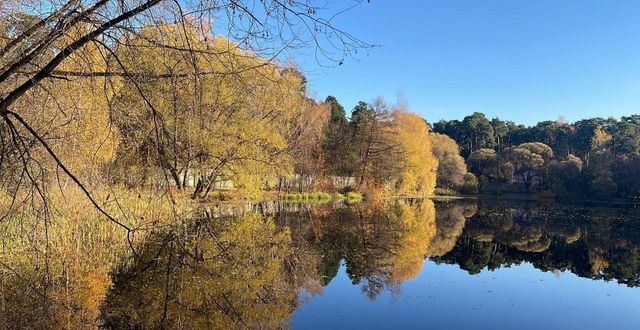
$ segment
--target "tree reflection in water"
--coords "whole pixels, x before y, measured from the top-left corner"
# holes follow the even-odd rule
[[[214,218],[191,220],[157,229],[136,245],[139,257],[135,257],[124,245],[107,245],[112,241],[100,236],[100,243],[81,245],[66,232],[49,227],[49,250],[36,232],[12,227],[4,230],[0,278],[0,327],[5,328],[213,328],[286,328],[294,310],[329,284],[343,264],[350,281],[361,288],[364,296],[373,300],[386,290],[397,295],[402,283],[423,272],[424,259],[428,257],[438,263],[456,264],[472,274],[528,261],[542,271],[570,271],[582,277],[616,281],[631,286],[639,286],[640,260],[640,224],[636,223],[637,210],[624,208],[547,205],[531,202],[507,202],[464,200],[439,201],[400,200],[374,205],[264,203],[230,210]],[[91,225],[74,228],[73,235],[98,240]]]
[[[103,309],[106,326],[118,328],[154,328],[160,325],[170,328],[226,328],[230,325],[252,328],[256,326],[271,328],[281,327],[295,308],[297,291],[302,284],[294,258],[289,231],[278,229],[270,217],[265,220],[256,213],[232,219],[201,220],[185,228],[164,235],[145,246],[143,260],[156,260],[152,263],[136,263],[122,268],[114,278],[115,286],[107,296]]]
[[[538,202],[508,202],[511,204],[480,201],[477,214],[467,220],[463,232],[450,252],[434,259],[435,261],[458,265],[472,274],[476,274],[486,267],[491,270],[506,266],[528,262],[542,271],[569,271],[579,276],[594,279],[613,280],[631,287],[640,286],[640,225],[637,221],[639,213],[636,209],[621,207],[566,205],[542,205]]]
[[[294,216],[290,214],[279,217],[281,224],[291,228],[295,243],[308,245],[308,250],[315,250],[320,257],[318,269],[323,279],[323,284],[327,285],[337,273],[341,262],[345,263],[347,273],[354,285],[361,285],[363,293],[373,300],[386,288],[394,291],[401,282],[414,277],[421,271],[431,240],[436,234],[434,203],[428,201],[400,201],[377,206],[365,205],[342,207],[335,209],[319,209],[315,212]],[[300,221],[301,216],[311,219]]]

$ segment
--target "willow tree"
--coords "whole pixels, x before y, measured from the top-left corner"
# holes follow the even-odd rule
[[[333,26],[331,18],[344,9],[327,10],[313,1],[202,0],[197,1],[132,0],[18,0],[0,2],[0,40],[0,137],[3,143],[2,154],[3,164],[16,164],[2,170],[2,181],[14,187],[29,184],[44,200],[46,193],[42,188],[50,175],[57,169],[75,182],[98,209],[102,207],[70,164],[76,156],[62,154],[50,144],[67,142],[50,131],[60,128],[56,121],[62,119],[63,124],[72,124],[87,114],[90,123],[108,131],[114,127],[97,120],[85,109],[93,106],[102,118],[110,117],[114,93],[122,79],[126,82],[128,91],[142,99],[147,109],[157,108],[154,88],[145,89],[142,85],[152,79],[172,79],[175,87],[186,73],[196,85],[201,77],[219,73],[207,71],[208,65],[200,65],[197,54],[215,55],[221,62],[238,51],[261,55],[267,64],[295,49],[311,46],[316,52],[318,60],[324,65],[339,64],[359,50],[371,48],[350,34]],[[155,70],[141,71],[128,65],[119,55],[122,49],[140,46],[142,39],[147,39],[145,52],[166,64],[167,49],[172,50],[176,58],[191,66],[189,72],[171,71],[160,74]],[[145,30],[154,29],[161,35],[168,21],[185,30],[196,26],[198,38],[204,39],[209,34],[225,35],[234,42],[229,48],[213,50],[203,48],[184,32],[179,43],[169,38],[154,38]],[[60,97],[54,90],[66,89],[62,95],[70,96],[78,90],[71,84],[65,88],[63,82],[73,82],[78,86],[86,86],[104,95],[106,106],[86,101],[72,103],[78,116],[49,105],[56,105]],[[247,69],[268,80],[275,74],[276,67],[265,65],[258,70],[252,67]],[[161,122],[153,122],[155,136],[168,136]],[[257,133],[262,127],[255,123],[246,127],[248,133]],[[226,62],[227,72],[236,72],[235,61]],[[46,112],[30,111],[35,105],[53,109]],[[156,157],[160,167],[168,168],[165,157]],[[95,150],[103,143],[88,140]],[[227,117],[221,116],[216,122],[220,127]],[[86,125],[83,130],[91,133],[95,128]],[[158,145],[147,148],[163,153]],[[94,161],[80,162],[84,166],[92,166]],[[246,82],[246,77],[239,73],[236,77]],[[238,129],[231,136],[245,134]],[[81,154],[92,155],[82,149]],[[153,142],[164,144],[157,138]]]
[[[241,51],[236,44],[224,38],[208,35],[199,39],[194,27],[189,27],[167,24],[160,31],[156,28],[142,31],[142,37],[132,37],[131,45],[118,50],[113,59],[131,71],[146,72],[151,78],[140,83],[121,78],[114,102],[113,113],[123,136],[121,159],[125,166],[130,160],[143,160],[144,167],[148,168],[154,165],[166,171],[168,177],[177,188],[184,188],[189,177],[198,176],[198,182],[194,196],[205,195],[218,180],[233,180],[235,184],[248,189],[257,188],[266,176],[286,175],[292,172],[292,162],[288,149],[288,136],[295,135],[302,122],[297,119],[313,109],[305,105],[307,101],[301,91],[302,76],[264,59],[251,52]],[[159,52],[150,52],[151,46],[160,40],[173,43],[173,48],[184,47],[188,42],[193,49],[201,51],[189,56],[169,48]],[[207,72],[194,79],[193,65]],[[216,57],[210,53],[225,54]],[[152,79],[156,76],[168,78]]]
[[[505,149],[503,153],[504,155],[505,162],[513,168],[515,175],[520,177],[526,188],[528,193],[535,182],[542,184],[543,178],[543,171],[545,167],[549,162],[553,156],[553,150],[546,144],[539,142],[529,142]]]
[[[460,151],[459,147],[455,141],[446,135],[437,133],[432,133],[429,135],[433,145],[432,147],[434,155],[438,160],[437,183],[437,187],[460,190],[465,182],[464,176],[467,172],[467,169],[465,161],[460,155]]]
[[[398,144],[400,144],[405,164],[396,182],[397,192],[401,194],[409,194],[428,195],[433,193],[436,183],[436,174],[438,166],[438,161],[432,151],[432,145],[428,130],[427,123],[416,114],[400,108],[393,111],[393,123],[397,133]]]

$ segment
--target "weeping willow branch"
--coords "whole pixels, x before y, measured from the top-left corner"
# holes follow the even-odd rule
[[[10,111],[5,112],[12,116],[43,146],[49,155],[53,158],[56,163],[63,171],[82,191],[96,209],[111,221],[124,228],[129,232],[131,232],[131,228],[127,226],[113,217],[100,206],[90,192],[84,185],[64,164],[43,138],[19,115],[17,113]],[[9,118],[5,116],[5,120],[8,124],[11,122]]]

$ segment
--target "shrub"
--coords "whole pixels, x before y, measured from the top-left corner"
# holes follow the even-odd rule
[[[477,194],[478,190],[478,181],[475,175],[474,174],[469,172],[464,175],[464,182],[461,191],[464,194]]]

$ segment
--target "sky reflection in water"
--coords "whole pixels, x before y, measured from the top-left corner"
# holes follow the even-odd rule
[[[462,203],[436,203],[438,232],[431,242],[427,260],[417,276],[397,286],[391,286],[373,299],[366,292],[366,286],[354,283],[344,260],[337,274],[319,295],[297,309],[292,318],[292,327],[301,329],[348,328],[506,328],[533,329],[545,328],[622,329],[637,329],[640,319],[637,309],[640,304],[640,290],[638,284],[639,249],[637,211],[630,208],[575,205],[546,205],[535,202],[501,202],[483,200],[475,212],[469,212],[469,205]],[[467,220],[460,216],[465,213]]]
[[[324,290],[321,294],[308,303],[303,305],[294,313],[292,322],[293,328],[306,329],[370,329],[374,328],[397,329],[453,328],[476,329],[541,329],[572,328],[591,329],[636,329],[640,321],[640,315],[637,309],[640,304],[640,290],[613,283],[580,278],[569,272],[558,274],[537,270],[529,263],[493,271],[483,270],[479,275],[470,275],[456,265],[437,264],[427,260],[418,278],[403,283],[398,293],[385,292],[373,301],[367,299],[358,286],[353,286],[342,266],[338,275]]]

